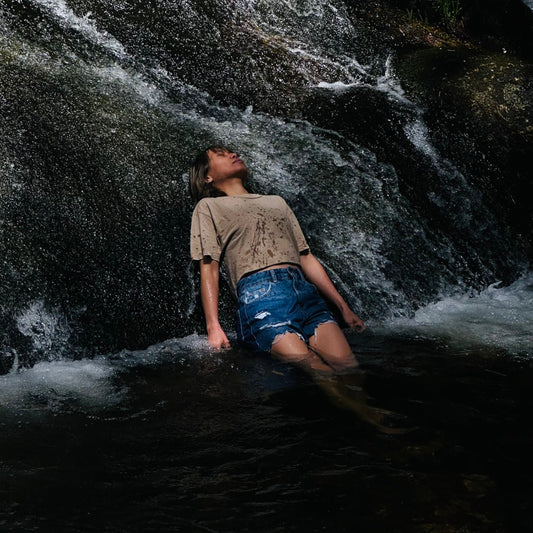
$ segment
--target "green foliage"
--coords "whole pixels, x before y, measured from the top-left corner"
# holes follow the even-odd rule
[[[411,0],[407,10],[409,21],[413,20],[416,14],[418,19],[427,24],[431,19],[438,20],[451,29],[455,28],[457,24],[463,8],[460,0]]]
[[[452,27],[456,24],[462,9],[461,2],[460,0],[431,0],[433,4],[437,10],[441,15],[448,26]]]

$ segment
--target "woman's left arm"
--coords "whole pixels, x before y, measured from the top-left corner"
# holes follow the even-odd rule
[[[366,328],[361,319],[350,309],[348,305],[336,289],[320,262],[310,253],[300,255],[300,262],[302,270],[307,280],[315,285],[321,294],[338,308],[344,320],[348,326],[356,329],[357,331],[361,332]]]

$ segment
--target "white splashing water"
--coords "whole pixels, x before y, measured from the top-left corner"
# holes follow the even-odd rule
[[[67,320],[56,310],[48,310],[45,306],[43,301],[36,301],[18,315],[16,322],[18,330],[24,335],[31,339],[34,349],[42,353],[50,354],[52,358],[59,358],[68,349],[70,336],[72,332]]]
[[[55,17],[61,24],[70,29],[80,32],[87,40],[104,48],[117,58],[122,59],[129,57],[121,43],[112,36],[103,30],[99,30],[92,19],[90,11],[83,16],[77,16],[74,12],[67,4],[65,0],[34,0]]]
[[[472,296],[465,294],[453,297],[448,297],[419,309],[412,319],[395,319],[386,324],[386,330],[409,335],[420,335],[426,337],[445,340],[451,347],[480,347],[501,348],[512,354],[533,356],[533,273],[529,273],[508,287],[499,288],[499,283],[495,283],[480,293]]]
[[[111,379],[114,374],[114,370],[103,358],[93,360],[41,362],[30,368],[13,371],[6,375],[0,376],[0,408],[4,411],[16,412],[25,411],[40,412],[74,410],[80,410],[84,412],[90,412],[117,405],[123,397],[124,391],[116,389]]]
[[[427,126],[420,117],[415,120],[406,124],[404,130],[408,139],[419,151],[429,157],[436,166],[439,162],[439,155],[429,140],[429,132]]]
[[[0,376],[0,413],[32,413],[36,415],[52,412],[69,412],[73,411],[90,415],[122,406],[128,397],[129,389],[119,378],[131,369],[168,363],[179,365],[194,359],[211,358],[215,364],[218,360],[218,355],[209,348],[206,337],[194,334],[181,339],[170,339],[143,350],[122,352],[75,361],[65,358],[52,361],[40,362],[29,368],[13,369],[10,373]]]

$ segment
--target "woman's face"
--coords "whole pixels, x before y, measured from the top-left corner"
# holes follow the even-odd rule
[[[247,169],[243,161],[238,156],[236,153],[226,150],[208,150],[209,166],[207,176],[208,180],[212,182],[214,186],[222,180],[233,179],[237,178],[243,181],[247,178]]]

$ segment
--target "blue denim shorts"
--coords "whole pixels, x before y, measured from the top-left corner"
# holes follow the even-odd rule
[[[257,272],[241,279],[237,285],[238,308],[237,315],[237,334],[239,339],[257,352],[269,352],[276,337],[289,332],[295,333],[306,343],[320,324],[336,321],[314,285],[306,281],[300,269],[292,267],[284,267]]]

